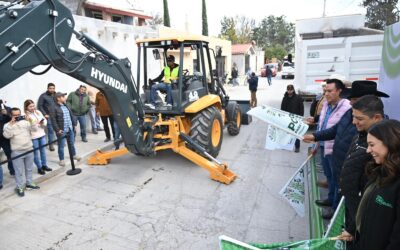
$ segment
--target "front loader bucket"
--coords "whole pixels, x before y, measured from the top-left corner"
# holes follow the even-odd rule
[[[237,176],[236,175],[236,174],[226,167],[222,172],[216,171],[209,171],[210,173],[210,178],[214,180],[225,184],[229,184],[235,180]]]

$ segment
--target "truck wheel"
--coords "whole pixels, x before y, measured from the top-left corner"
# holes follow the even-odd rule
[[[227,107],[226,112],[228,116],[228,120],[227,129],[229,134],[233,136],[238,135],[240,131],[241,123],[241,112],[239,104],[236,103],[238,102],[229,102]]]
[[[201,146],[211,155],[215,158],[219,153],[222,143],[223,129],[222,125],[223,123],[221,114],[218,109],[212,106],[201,111],[192,119],[192,123],[189,135],[193,139]]]

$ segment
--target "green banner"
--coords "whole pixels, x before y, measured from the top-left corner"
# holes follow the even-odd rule
[[[307,240],[295,242],[280,243],[266,244],[248,244],[231,239],[225,236],[222,238],[220,238],[220,250],[257,250],[261,249],[280,250],[304,250],[308,249],[313,250],[320,250],[324,249],[331,250],[336,248],[332,248],[332,243],[336,242],[335,240],[327,239],[329,238]]]

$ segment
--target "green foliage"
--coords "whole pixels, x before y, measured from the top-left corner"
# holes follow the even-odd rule
[[[279,53],[282,49],[288,52],[294,52],[295,25],[293,23],[287,22],[285,16],[280,16],[276,17],[271,15],[262,20],[258,27],[254,28],[252,38],[256,41],[258,46],[265,49],[270,48],[275,48]]]
[[[270,61],[272,58],[276,58],[279,60],[283,60],[284,57],[287,56],[288,52],[285,49],[281,44],[277,44],[277,45],[269,47],[268,46],[265,50],[265,58],[269,59]]]
[[[170,24],[170,20],[168,6],[168,2],[167,0],[163,0],[164,13],[163,18],[164,22],[164,26],[170,27],[171,26]]]
[[[205,0],[202,0],[202,35],[207,36],[208,36],[208,26],[207,13],[206,4]]]
[[[383,30],[387,26],[399,21],[399,9],[397,8],[398,0],[363,0],[362,5],[367,9],[366,18],[366,23],[367,27],[375,29]]]
[[[221,31],[219,37],[225,39],[230,40],[234,44],[244,44],[252,42],[252,32],[255,26],[255,20],[244,16],[226,17],[225,15],[221,21]]]

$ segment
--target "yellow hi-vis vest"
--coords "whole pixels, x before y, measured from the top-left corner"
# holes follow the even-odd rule
[[[169,66],[166,66],[164,69],[164,83],[171,83],[171,80],[176,80],[178,79],[179,71],[179,66],[175,66],[177,67],[173,68],[172,73]]]

